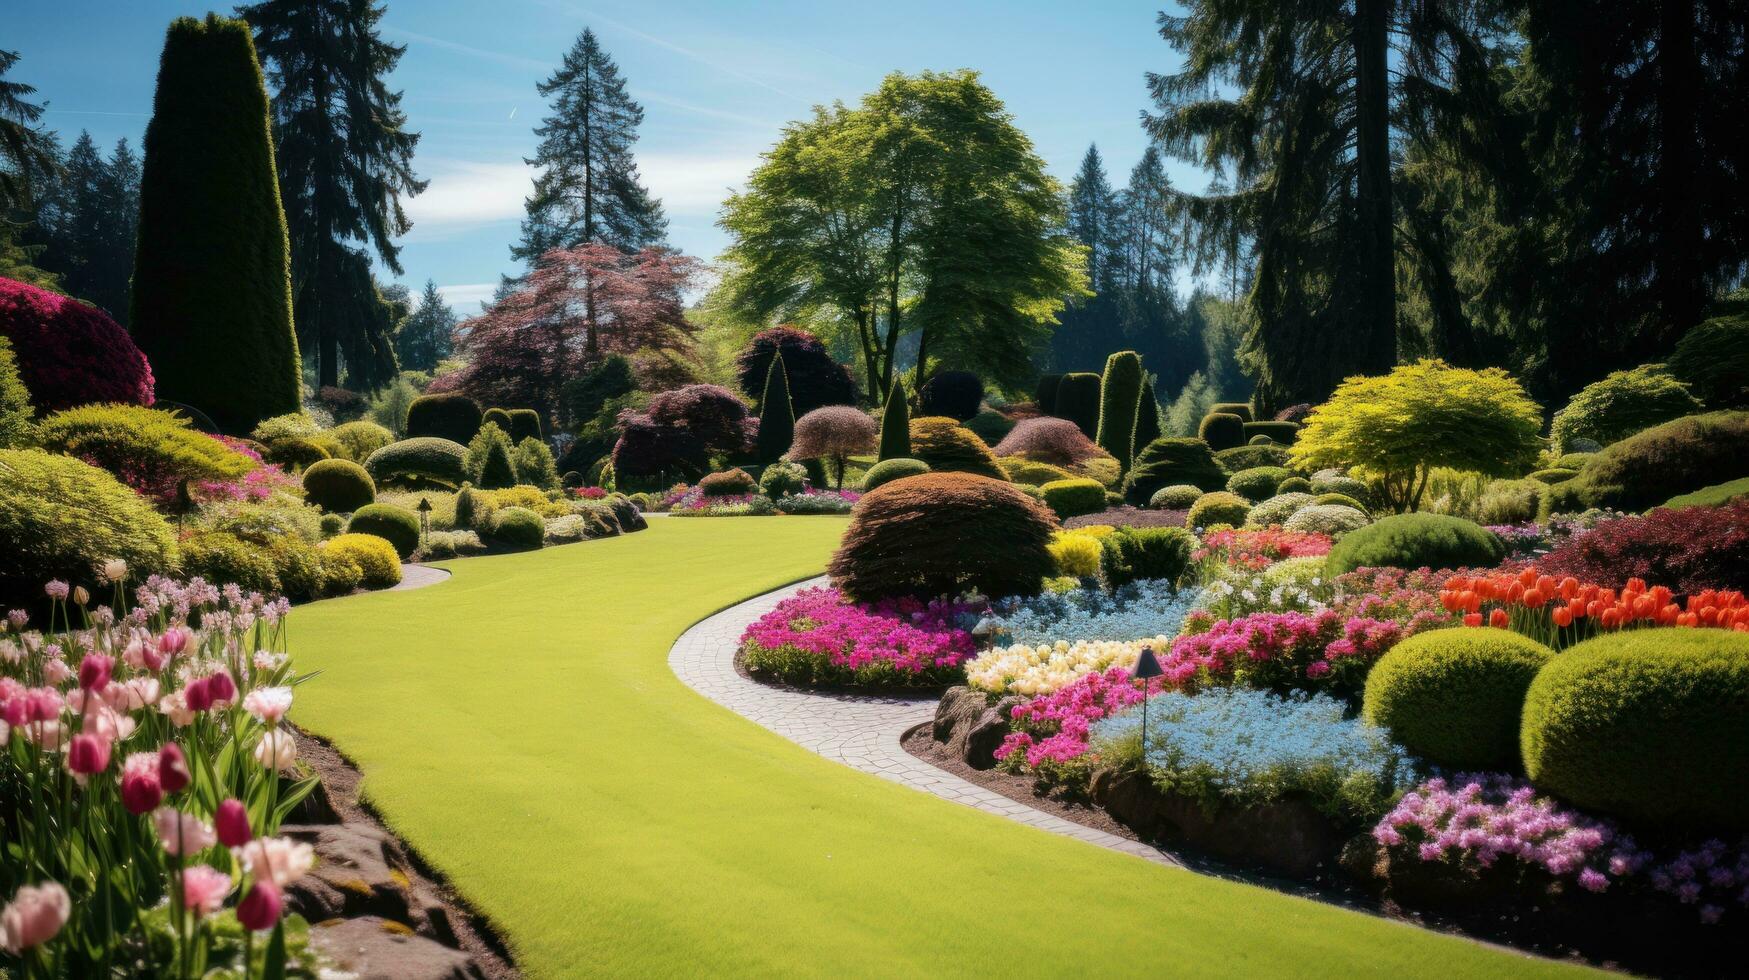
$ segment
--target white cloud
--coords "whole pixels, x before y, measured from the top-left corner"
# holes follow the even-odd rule
[[[530,193],[534,170],[519,161],[511,163],[491,163],[447,160],[430,162],[426,174],[431,183],[424,192],[408,201],[407,208],[418,235],[420,227],[475,225],[519,218],[523,213],[523,199]]]
[[[640,174],[653,195],[661,199],[666,211],[674,215],[702,215],[714,218],[722,202],[732,190],[739,189],[759,162],[757,153],[719,155],[704,155],[661,153],[642,153],[637,156]]]
[[[481,304],[491,299],[499,284],[489,283],[438,285],[438,291],[445,303],[454,309],[463,318],[479,314]]]

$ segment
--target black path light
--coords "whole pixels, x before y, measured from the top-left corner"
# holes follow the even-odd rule
[[[1143,683],[1141,743],[1141,757],[1144,772],[1146,765],[1148,697],[1148,683],[1152,678],[1164,675],[1164,671],[1151,647],[1143,647],[1132,676]]]
[[[430,513],[434,508],[428,497],[422,497],[417,507],[421,520],[421,544],[424,544],[430,529]]]

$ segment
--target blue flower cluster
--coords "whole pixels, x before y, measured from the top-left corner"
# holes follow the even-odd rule
[[[1197,598],[1199,589],[1174,590],[1165,580],[1142,580],[1122,586],[1108,593],[1098,588],[1079,588],[1059,593],[1046,593],[1033,598],[1004,600],[994,605],[993,614],[999,643],[1039,645],[1057,641],[1100,640],[1128,641],[1161,635],[1174,636]]]
[[[1266,691],[1244,688],[1217,688],[1198,695],[1168,692],[1149,699],[1146,768],[1158,785],[1202,800],[1205,805],[1258,805],[1302,793],[1319,809],[1336,817],[1375,818],[1416,782],[1413,760],[1388,738],[1383,730],[1344,715],[1343,703],[1323,695],[1281,697]],[[1096,724],[1091,732],[1095,750],[1123,757],[1125,743],[1133,759],[1143,719],[1137,706]]]

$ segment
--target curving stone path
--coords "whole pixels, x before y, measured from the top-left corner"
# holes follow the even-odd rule
[[[405,591],[429,586],[448,579],[451,575],[450,571],[421,564],[401,563],[402,577],[400,582],[384,591]]]
[[[706,697],[813,752],[856,769],[1023,824],[1157,862],[1177,865],[1180,861],[1153,847],[1060,818],[952,775],[906,752],[899,741],[907,730],[933,719],[937,700],[867,695],[826,694],[787,690],[760,684],[739,675],[733,663],[740,636],[746,627],[793,593],[825,582],[818,577],[743,602],[695,624],[672,646],[668,665],[684,683]]]

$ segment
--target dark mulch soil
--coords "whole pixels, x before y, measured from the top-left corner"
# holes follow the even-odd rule
[[[1099,525],[1107,525],[1137,527],[1184,527],[1188,512],[1183,510],[1151,510],[1126,505],[1091,514],[1082,515],[1065,520],[1064,527],[1071,528]]]

